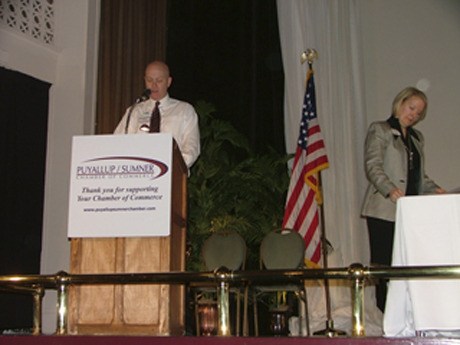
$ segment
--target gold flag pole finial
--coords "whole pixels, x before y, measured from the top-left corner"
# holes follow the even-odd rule
[[[316,60],[318,57],[318,53],[315,49],[311,48],[309,48],[301,54],[301,62],[303,65],[307,60],[310,68],[314,60]]]

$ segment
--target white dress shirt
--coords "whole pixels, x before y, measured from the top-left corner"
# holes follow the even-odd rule
[[[200,138],[198,121],[198,117],[192,105],[188,103],[171,98],[168,95],[160,100],[160,132],[165,133],[171,133],[177,144],[182,154],[185,163],[189,169],[200,155]],[[148,134],[148,132],[140,128],[143,126],[149,126],[151,114],[155,105],[156,100],[150,99],[135,105],[130,117],[128,127],[126,132],[126,124],[128,115],[130,108],[127,109],[123,117],[116,128],[113,134],[128,134],[143,133]]]

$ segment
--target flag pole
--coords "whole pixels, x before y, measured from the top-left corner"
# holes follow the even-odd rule
[[[314,335],[323,335],[328,337],[345,336],[346,332],[334,328],[334,322],[332,318],[329,283],[329,279],[324,279],[326,305],[327,319],[325,329],[315,332]],[[320,213],[321,236],[320,238],[324,269],[328,269],[328,263],[327,259],[329,243],[326,236],[324,210],[323,206],[324,200],[322,196],[322,203],[318,205]],[[318,58],[318,54],[316,50],[310,48],[301,55],[301,63],[308,62],[310,72],[313,72],[313,61]],[[318,173],[318,189],[321,196],[322,194],[322,185],[321,170]]]
[[[339,330],[334,328],[334,322],[332,318],[331,306],[330,295],[329,280],[325,277],[324,282],[326,305],[327,318],[326,323],[326,328],[313,333],[316,335],[323,335],[329,337],[345,336],[347,335],[345,331]],[[327,261],[329,243],[326,236],[325,225],[324,209],[322,205],[318,205],[320,214],[321,230],[321,246],[323,258],[323,268],[326,269],[328,268],[328,259]],[[318,174],[319,189],[322,194],[322,185],[321,170]],[[324,204],[324,198],[323,201]]]

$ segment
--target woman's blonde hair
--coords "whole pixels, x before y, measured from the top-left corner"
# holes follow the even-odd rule
[[[422,121],[425,117],[427,112],[428,102],[426,94],[420,90],[414,87],[407,87],[399,92],[394,99],[392,105],[392,113],[395,117],[400,107],[405,101],[414,96],[419,98],[425,103],[425,107],[421,113],[418,121]]]

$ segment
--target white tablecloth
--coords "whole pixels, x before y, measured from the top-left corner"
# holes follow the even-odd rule
[[[416,196],[408,196],[398,200],[392,266],[417,266],[460,265],[460,195],[456,194],[446,195]],[[404,280],[390,280],[384,318],[384,332],[386,336],[414,336],[416,331],[460,331],[460,279],[450,279],[424,280],[411,278]]]

